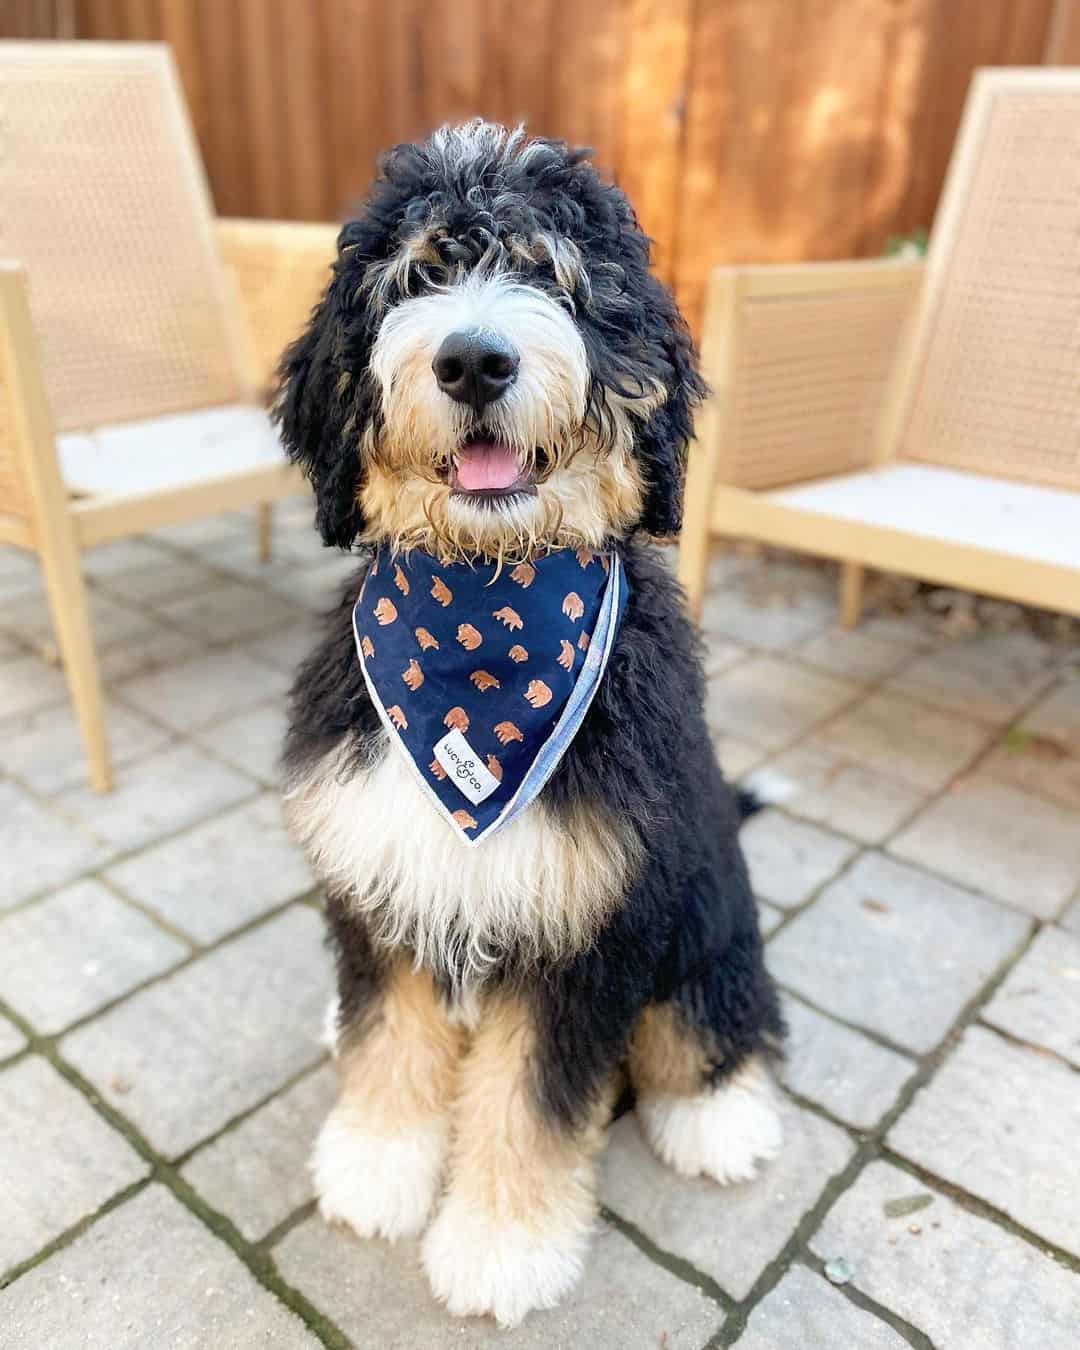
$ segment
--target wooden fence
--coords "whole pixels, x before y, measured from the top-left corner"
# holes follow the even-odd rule
[[[696,320],[709,266],[718,261],[824,258],[880,253],[887,236],[930,224],[971,73],[978,65],[1080,60],[1080,0],[0,0],[0,34],[169,40],[174,49],[220,212],[272,217],[335,218],[363,193],[379,148],[423,133],[442,121],[480,114],[594,146],[598,162],[625,186],[657,244],[657,266]]]

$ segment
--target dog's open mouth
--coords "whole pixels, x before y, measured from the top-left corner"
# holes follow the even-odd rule
[[[452,493],[478,503],[495,502],[521,495],[536,495],[535,474],[520,463],[517,453],[505,443],[480,435],[466,440],[453,457],[448,474],[448,481]]]

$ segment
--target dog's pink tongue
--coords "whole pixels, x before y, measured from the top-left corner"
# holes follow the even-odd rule
[[[477,491],[509,488],[518,480],[520,473],[517,457],[511,448],[503,444],[490,442],[477,442],[463,446],[458,453],[457,476],[458,485],[465,491]]]

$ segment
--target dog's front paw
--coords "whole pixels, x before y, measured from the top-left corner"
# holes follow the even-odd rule
[[[636,1110],[646,1136],[657,1155],[679,1173],[689,1176],[706,1175],[723,1184],[752,1180],[757,1174],[759,1163],[773,1160],[782,1148],[783,1134],[772,1085],[765,1067],[753,1059],[717,1087],[688,1097],[671,1094],[644,1094],[638,1097]]]
[[[427,1233],[422,1244],[422,1262],[433,1292],[454,1315],[492,1315],[504,1329],[517,1325],[532,1310],[552,1307],[573,1287],[581,1273],[590,1227],[583,1223],[559,1234],[547,1229],[542,1217],[535,1223],[500,1221],[450,1193]]]
[[[330,1113],[319,1134],[310,1164],[322,1216],[329,1221],[344,1223],[362,1237],[382,1236],[390,1240],[418,1235],[426,1225],[439,1189],[447,1139],[446,1122],[439,1118],[386,1137],[369,1131],[358,1113],[340,1104]]]

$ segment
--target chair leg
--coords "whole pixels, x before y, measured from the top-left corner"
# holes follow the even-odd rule
[[[256,544],[258,561],[265,564],[271,560],[272,552],[272,538],[273,506],[272,502],[261,502],[256,505]]]
[[[841,562],[841,573],[840,618],[843,629],[852,630],[857,626],[862,613],[865,575],[864,565],[850,562]]]
[[[678,578],[686,594],[688,615],[695,622],[700,620],[706,587],[712,532],[713,488],[716,476],[717,454],[712,442],[711,420],[705,422],[703,435],[691,445],[689,466],[684,497],[684,517],[680,539],[677,566]]]
[[[42,551],[41,560],[52,618],[65,668],[65,673],[88,761],[91,784],[99,792],[109,791],[112,786],[112,772],[105,725],[102,691],[89,611],[88,597],[77,553],[74,549],[63,548],[54,553]]]

